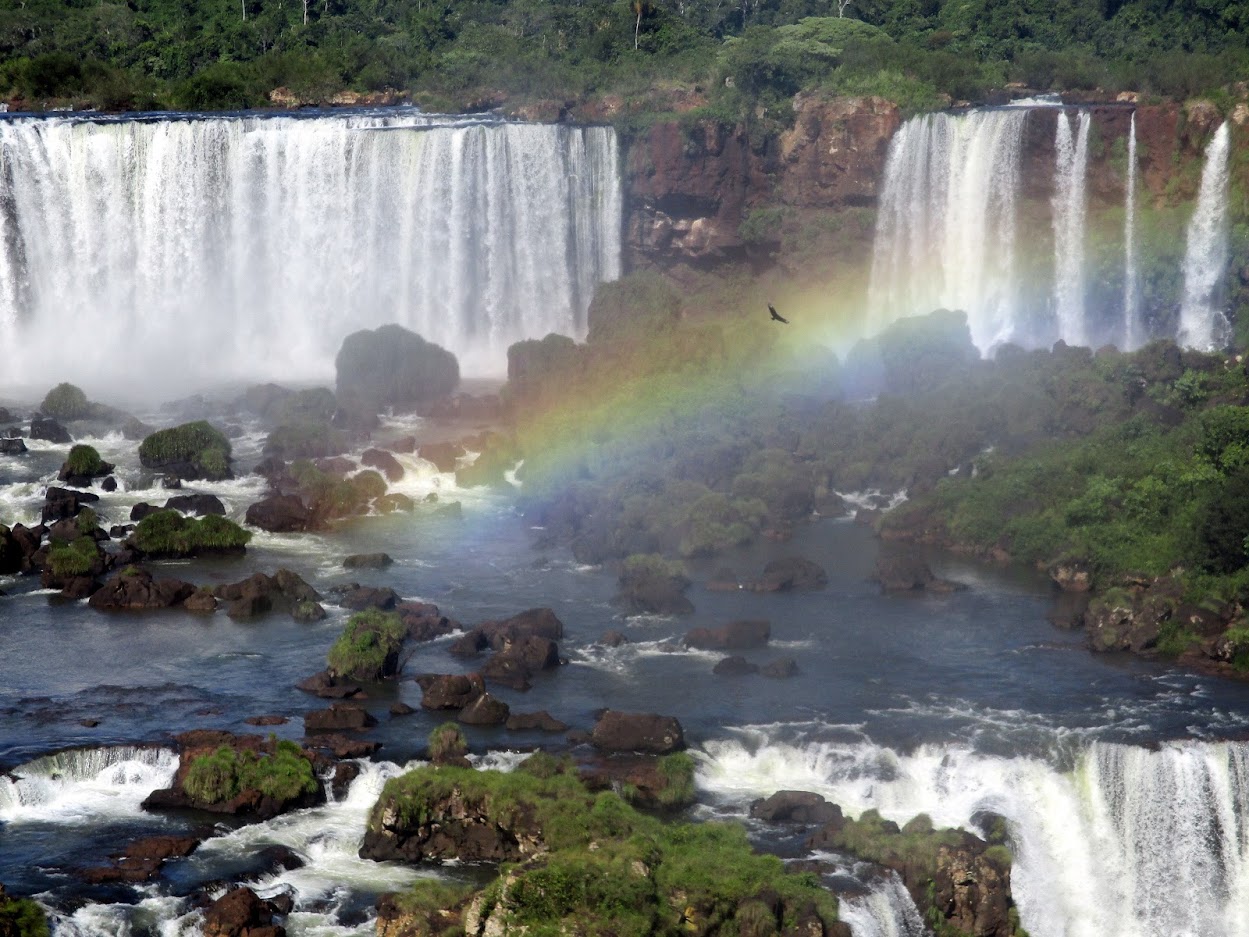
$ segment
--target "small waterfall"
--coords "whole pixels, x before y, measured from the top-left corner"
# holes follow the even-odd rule
[[[1227,199],[1229,179],[1229,127],[1224,121],[1207,146],[1196,206],[1187,231],[1186,252],[1183,267],[1184,283],[1178,340],[1181,345],[1204,350],[1214,350],[1223,347],[1230,338],[1230,323],[1218,306],[1222,298],[1222,285],[1228,262]]]
[[[102,120],[27,118],[0,122],[0,346],[6,350],[6,382],[44,381],[46,354],[71,335],[90,340],[92,354],[75,360],[75,379],[87,383],[119,379],[183,388],[192,380],[328,377],[342,337],[353,331],[395,321],[456,352],[465,373],[499,373],[511,342],[554,332],[583,337],[586,310],[597,282],[619,277],[622,195],[615,130],[429,117],[401,111],[382,115]]]
[[[1137,146],[1135,112],[1131,118],[1127,149],[1127,174],[1125,196],[1124,246],[1124,328],[1123,349],[1129,351],[1139,348],[1146,340],[1144,327],[1140,320],[1139,297],[1139,273],[1137,268],[1136,245],[1137,159]]]
[[[983,352],[1018,337],[1018,285],[1016,281],[1016,200],[1020,185],[1021,140],[1028,113],[1027,109],[1002,109],[957,115],[931,114],[908,119],[891,140],[880,201],[869,292],[870,331],[877,331],[901,316],[926,314],[940,307],[967,311],[972,340]]]
[[[13,769],[11,777],[0,776],[0,821],[30,820],[56,822],[79,819],[85,814],[125,815],[138,813],[141,801],[153,791],[170,783],[178,767],[178,756],[170,750],[150,747],[117,746],[92,749],[74,749],[39,758]]]
[[[1087,111],[1080,111],[1077,118],[1078,128],[1073,135],[1069,115],[1065,112],[1058,115],[1056,137],[1056,157],[1052,220],[1055,240],[1055,273],[1054,290],[1058,337],[1070,345],[1087,345],[1089,341],[1084,314],[1084,255],[1086,200],[1085,194],[1090,116]]]
[[[871,807],[901,824],[925,811],[937,826],[972,826],[972,816],[987,809],[1008,819],[1015,856],[1011,887],[1025,928],[1035,937],[1198,937],[1209,934],[1243,934],[1249,917],[1249,742],[1173,742],[1154,750],[1118,744],[1089,742],[1077,754],[1073,768],[1059,767],[1037,758],[990,756],[947,746],[925,746],[908,755],[862,741],[791,744],[772,741],[776,728],[742,730],[746,739],[708,743],[699,770],[699,785],[719,798],[741,803],[784,789],[814,790],[856,815]]]
[[[854,937],[927,937],[930,933],[912,899],[901,880],[895,873],[889,872],[875,888],[865,896],[844,897],[839,900],[839,919],[849,925]]]

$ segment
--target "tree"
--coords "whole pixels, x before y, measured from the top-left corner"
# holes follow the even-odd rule
[[[640,25],[643,15],[651,13],[653,9],[653,3],[648,0],[631,0],[631,8],[636,17],[635,22],[635,52],[639,47],[639,43]]]

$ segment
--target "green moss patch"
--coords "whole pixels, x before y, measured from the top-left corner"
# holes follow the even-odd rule
[[[399,651],[407,634],[407,629],[397,614],[372,609],[353,615],[342,633],[329,650],[327,659],[330,669],[337,674],[359,680],[377,681],[397,674]]]
[[[318,785],[311,764],[296,743],[278,740],[271,754],[260,754],[250,751],[239,751],[223,745],[214,752],[194,758],[183,781],[183,790],[196,804],[207,805],[228,802],[243,791],[258,790],[264,796],[280,801],[290,801],[317,791]]]
[[[155,469],[172,469],[185,478],[204,478],[210,480],[230,478],[231,447],[225,436],[205,421],[197,421],[152,433],[142,441],[139,451],[140,461],[143,466]]]
[[[99,550],[94,540],[86,536],[77,538],[68,544],[54,544],[49,551],[47,562],[53,574],[59,579],[65,579],[90,575],[99,558]]]
[[[130,537],[130,542],[145,554],[166,557],[181,557],[212,553],[241,552],[253,535],[232,521],[216,515],[208,515],[199,519],[183,516],[179,511],[163,510],[149,515],[139,522]]]
[[[77,444],[70,449],[65,465],[66,470],[69,475],[82,476],[94,476],[102,473],[106,464],[100,456],[97,450],[89,445]]]
[[[71,383],[61,383],[49,391],[40,405],[39,409],[42,414],[64,421],[90,418],[94,411],[93,406],[81,389]]]

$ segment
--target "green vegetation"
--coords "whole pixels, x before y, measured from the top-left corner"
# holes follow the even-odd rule
[[[65,421],[90,418],[93,413],[93,407],[82,390],[76,386],[69,383],[61,383],[48,392],[39,408],[40,412],[56,419]]]
[[[1058,6],[1037,0],[910,3],[857,0],[839,18],[827,0],[753,0],[739,4],[710,0],[659,0],[626,4],[617,0],[450,0],[412,5],[343,0],[299,5],[263,0],[226,0],[179,6],[153,0],[95,5],[30,0],[0,13],[0,92],[34,106],[65,100],[110,109],[231,109],[268,104],[271,91],[284,104],[327,102],[344,89],[364,93],[399,88],[430,108],[479,108],[497,103],[500,88],[512,95],[512,106],[613,94],[630,99],[620,119],[635,121],[692,104],[708,115],[785,121],[794,92],[818,87],[845,94],[881,93],[912,109],[928,108],[949,98],[975,100],[1013,80],[1041,90],[1079,89],[1135,90],[1184,98],[1229,84],[1244,75],[1249,39],[1249,15],[1241,0],[1215,0],[1200,4],[1069,0]]]
[[[469,750],[467,742],[459,725],[453,722],[448,722],[440,725],[431,731],[428,737],[428,748],[430,761],[439,762],[466,756]]]
[[[96,449],[88,445],[82,444],[77,444],[71,447],[65,464],[69,475],[76,476],[95,476],[102,473],[105,464]]]
[[[258,790],[264,796],[280,801],[290,801],[317,791],[318,785],[310,762],[296,743],[288,741],[277,741],[269,754],[221,746],[214,753],[194,758],[183,781],[184,792],[198,805],[211,805],[229,801],[243,791]]]
[[[54,576],[61,580],[90,575],[100,561],[100,552],[95,541],[87,536],[81,536],[67,544],[52,544],[48,554],[47,563]]]
[[[82,535],[87,536],[97,529],[99,522],[99,518],[95,511],[89,507],[83,507],[79,512],[75,519],[77,528]]]
[[[692,757],[687,752],[676,752],[660,758],[658,764],[660,772],[667,785],[658,793],[659,805],[669,808],[686,807],[695,801],[695,777],[696,765]]]
[[[9,935],[13,937],[49,937],[49,927],[46,915],[41,906],[33,899],[12,897],[6,894],[0,885],[0,934]]]
[[[334,673],[357,680],[376,681],[397,675],[399,668],[399,652],[408,631],[397,614],[371,609],[353,615],[344,630],[328,652],[327,659],[329,667]]]
[[[130,542],[145,554],[167,557],[181,557],[218,552],[241,552],[253,535],[225,517],[208,515],[198,519],[184,516],[176,510],[162,510],[144,517],[138,524],[130,537]]]
[[[363,470],[345,479],[322,471],[309,461],[301,459],[291,464],[289,471],[307,498],[314,515],[329,520],[357,515],[367,511],[371,502],[385,495],[387,488],[385,479],[375,470]]]
[[[205,421],[198,421],[155,432],[143,439],[139,451],[141,465],[149,468],[174,470],[182,477],[190,479],[200,478],[219,480],[230,477],[231,446],[225,436]]]
[[[591,795],[572,773],[551,772],[547,763],[535,773],[520,769],[508,774],[447,767],[419,769],[388,782],[369,820],[374,830],[382,814],[395,811],[405,827],[434,820],[429,807],[452,797],[505,828],[536,832],[550,851],[534,861],[505,869],[505,875],[484,890],[482,910],[506,928],[525,927],[536,933],[645,935],[671,933],[676,926],[707,935],[776,933],[810,917],[826,926],[836,921],[836,902],[812,874],[788,874],[777,856],[755,854],[740,825],[665,823],[634,810],[612,792]],[[430,897],[416,894],[409,900],[427,905]]]

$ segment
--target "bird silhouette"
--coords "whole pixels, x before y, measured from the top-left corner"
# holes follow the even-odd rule
[[[780,322],[785,324],[789,324],[789,321],[780,315],[772,304],[768,302],[768,308],[771,316],[771,320]]]

